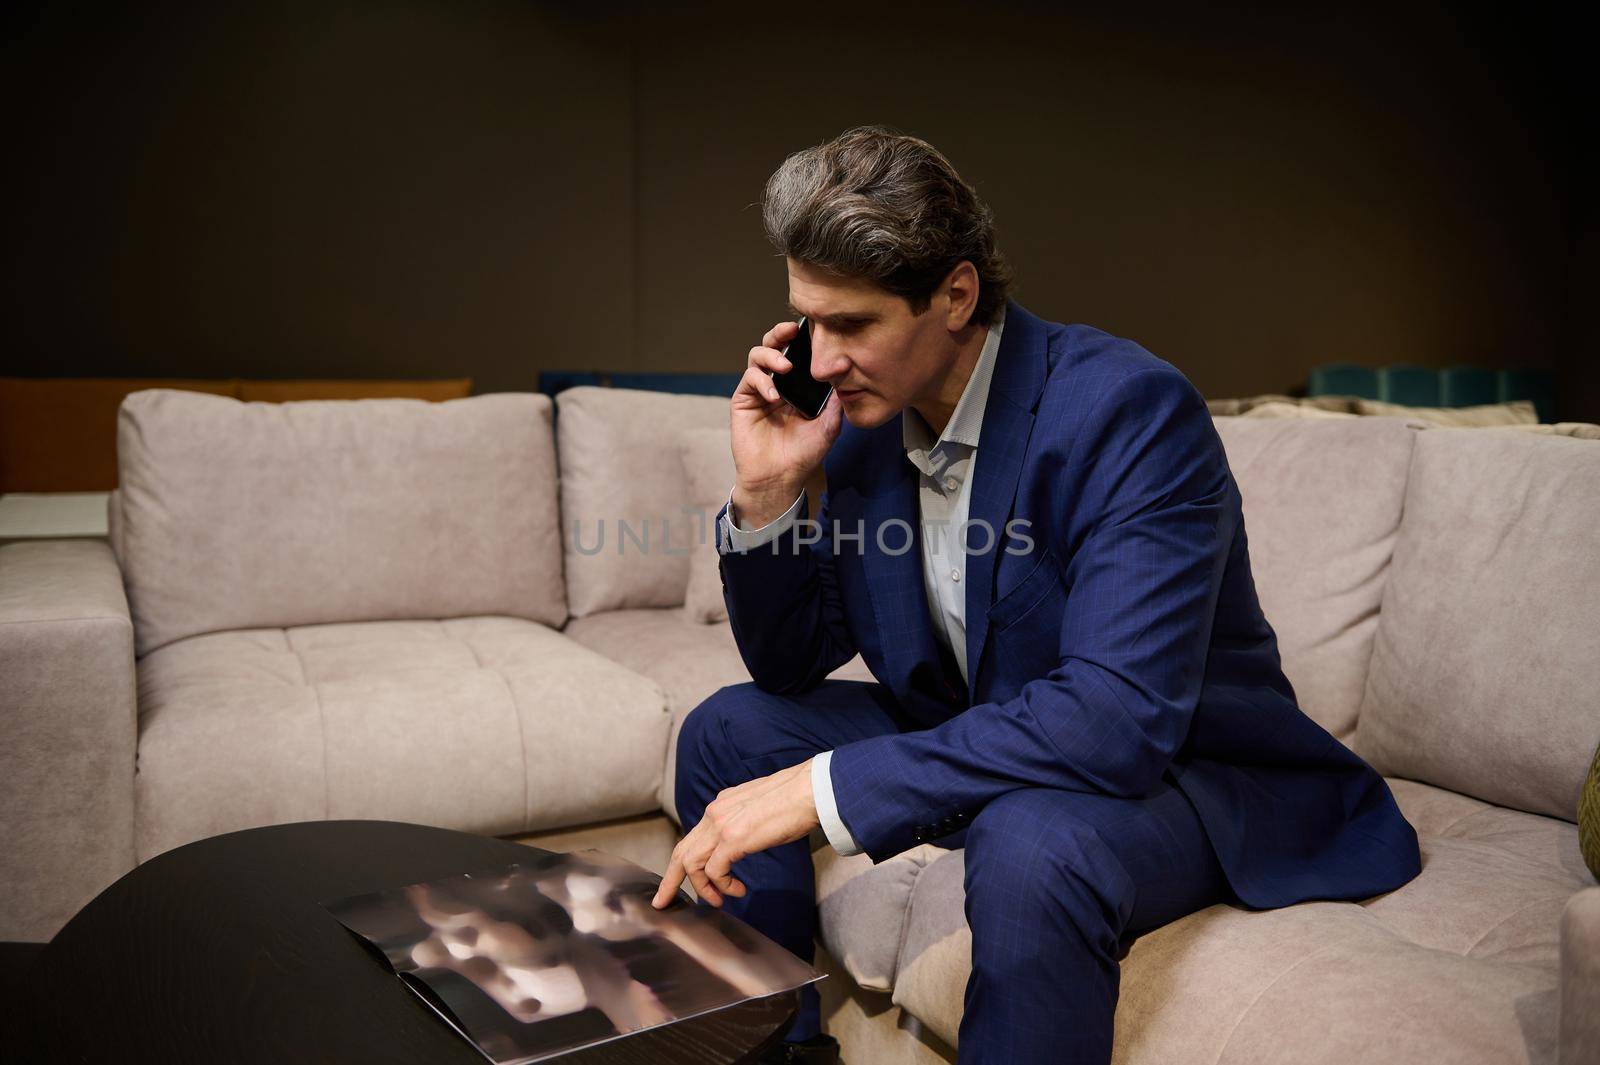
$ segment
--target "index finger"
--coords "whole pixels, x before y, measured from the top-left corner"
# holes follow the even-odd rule
[[[652,906],[658,909],[663,908],[670,900],[676,896],[678,889],[686,876],[680,859],[675,852],[669,862],[668,867],[656,894],[652,899]]]
[[[779,350],[791,341],[798,335],[799,329],[798,323],[794,321],[784,321],[778,323],[762,337],[762,346]]]

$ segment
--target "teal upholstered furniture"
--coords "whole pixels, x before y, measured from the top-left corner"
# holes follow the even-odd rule
[[[1555,421],[1555,377],[1547,371],[1520,368],[1498,369],[1462,365],[1439,368],[1402,364],[1380,367],[1346,364],[1327,364],[1312,371],[1308,381],[1308,394],[1354,396],[1410,406],[1439,407],[1464,407],[1525,399],[1533,401],[1541,422]]]

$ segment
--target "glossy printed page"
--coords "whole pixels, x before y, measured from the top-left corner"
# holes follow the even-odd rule
[[[661,878],[633,864],[594,849],[565,853],[530,852],[528,860],[496,870],[454,876],[322,903],[338,920],[381,952],[416,991],[497,1063],[532,1062],[748,1001],[792,990],[825,975],[743,923],[712,906],[692,905],[682,897],[662,911],[649,904]]]

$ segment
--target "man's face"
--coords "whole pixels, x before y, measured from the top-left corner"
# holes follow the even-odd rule
[[[947,325],[948,299],[936,294],[930,306],[920,315],[913,315],[906,300],[865,280],[835,276],[807,264],[788,259],[790,310],[807,318],[812,336],[812,377],[830,383],[840,395],[845,418],[857,428],[872,428],[887,422],[899,411],[923,398],[937,394],[937,387],[957,352]]]

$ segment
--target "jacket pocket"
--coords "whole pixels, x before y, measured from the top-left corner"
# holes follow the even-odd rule
[[[989,608],[987,614],[992,632],[997,634],[1011,627],[1046,604],[1055,603],[1058,610],[1053,622],[1058,625],[1060,621],[1059,607],[1065,602],[1065,587],[1058,564],[1053,553],[1047,547],[1041,553],[1033,568],[1013,587]]]

